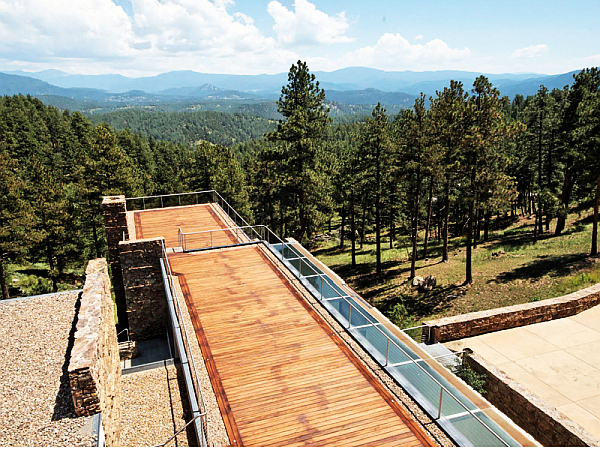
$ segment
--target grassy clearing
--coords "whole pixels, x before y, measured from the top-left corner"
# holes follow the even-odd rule
[[[35,295],[44,294],[52,292],[52,283],[49,274],[49,267],[47,264],[37,263],[34,264],[25,263],[21,264],[8,264],[6,267],[6,280],[9,287],[10,297],[30,296]],[[67,269],[58,280],[58,291],[64,291],[78,289],[82,287],[84,274],[82,269]]]
[[[354,271],[350,266],[351,258],[349,244],[343,249],[337,248],[338,242],[331,241],[312,251],[318,258],[338,273],[364,298],[389,316],[393,316],[394,307],[399,304],[403,305],[407,315],[412,316],[415,322],[545,299],[567,294],[600,282],[600,259],[588,257],[591,240],[591,228],[590,211],[570,215],[563,236],[553,236],[554,223],[538,240],[534,245],[532,241],[533,219],[522,218],[511,223],[503,229],[491,232],[489,241],[473,250],[473,273],[474,283],[468,287],[462,286],[465,274],[465,259],[464,238],[451,239],[449,249],[450,259],[449,263],[441,263],[441,245],[434,241],[430,241],[429,259],[417,261],[417,276],[435,275],[438,285],[432,292],[423,294],[412,287],[408,278],[410,270],[408,239],[397,241],[393,249],[389,249],[389,241],[382,245],[383,275],[375,275],[375,243],[366,244],[357,254],[357,267]],[[409,325],[405,317],[402,325]]]

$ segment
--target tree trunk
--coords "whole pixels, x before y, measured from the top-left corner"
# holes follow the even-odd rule
[[[393,247],[393,243],[395,238],[395,227],[394,214],[393,207],[390,206],[390,240],[389,245],[390,243],[390,249],[394,248]]]
[[[352,188],[351,193],[350,218],[351,234],[351,265],[352,269],[356,269],[356,237],[355,214],[355,208],[354,191]]]
[[[428,244],[429,238],[431,221],[432,213],[433,191],[434,185],[434,179],[435,179],[433,175],[431,175],[430,180],[429,190],[428,207],[427,219],[425,231],[425,238],[424,243],[423,258],[426,259],[427,257]]]
[[[473,281],[472,276],[472,243],[473,231],[475,208],[475,196],[473,191],[472,194],[472,198],[469,204],[467,224],[466,249],[466,268],[465,285],[471,285]],[[475,189],[476,169],[473,167],[471,170],[471,189],[474,190]]]
[[[572,188],[571,171],[573,163],[573,158],[574,157],[570,156],[567,158],[567,162],[565,166],[563,186],[561,196],[561,201],[566,212],[565,212],[568,216],[569,204]],[[560,235],[564,229],[566,222],[566,217],[561,214],[557,219],[557,224],[555,230],[555,235]]]
[[[417,169],[416,190],[414,198],[414,204],[412,222],[412,244],[411,267],[411,273],[410,278],[413,279],[416,274],[417,244],[418,236],[418,220],[420,197],[421,171],[419,166]]]
[[[491,212],[489,211],[488,210],[485,214],[485,218],[484,237],[484,242],[488,240],[489,236],[489,229],[491,218]]]
[[[366,206],[367,205],[363,204],[362,217],[361,229],[360,236],[360,249],[362,250],[363,248],[365,235],[366,219]]]
[[[6,282],[4,269],[3,264],[4,266],[4,261],[1,257],[0,260],[0,285],[2,293],[2,297],[4,300],[9,299],[9,295],[8,286]]]
[[[450,201],[449,197],[450,191],[450,180],[446,180],[445,185],[444,213],[444,221],[442,233],[443,237],[443,243],[442,262],[448,262],[449,260],[448,254],[449,230],[449,211]]]
[[[598,254],[597,242],[598,228],[599,202],[600,204],[600,177],[599,175],[597,182],[595,198],[594,207],[593,221],[592,240],[591,250],[590,255],[594,256]]]
[[[341,216],[340,235],[340,241],[339,248],[343,250],[344,244],[344,238],[345,218],[345,210],[346,209],[342,208],[341,212]]]
[[[382,273],[381,251],[381,182],[380,152],[380,147],[378,144],[377,148],[376,159],[376,196],[375,201],[376,229],[376,273],[378,274]]]

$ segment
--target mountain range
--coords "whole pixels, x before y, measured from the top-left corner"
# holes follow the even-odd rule
[[[189,71],[174,71],[150,77],[131,78],[116,74],[100,75],[73,75],[57,70],[48,70],[39,72],[16,71],[0,73],[0,95],[30,94],[56,106],[83,109],[141,105],[225,102],[250,103],[271,102],[279,98],[281,87],[287,83],[287,73],[268,75],[238,75],[208,74]],[[428,97],[448,86],[451,79],[461,81],[468,91],[479,73],[459,71],[403,72],[390,72],[360,67],[353,67],[330,72],[314,72],[320,86],[326,90],[327,98],[330,102],[349,105],[373,105],[379,102],[392,109],[411,106],[415,98],[422,92]],[[500,92],[512,99],[517,93],[525,96],[535,94],[542,83],[550,90],[563,87],[572,83],[576,71],[558,75],[527,74],[485,74]]]

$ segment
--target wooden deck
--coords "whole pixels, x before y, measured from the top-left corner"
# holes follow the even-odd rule
[[[165,246],[169,248],[179,246],[178,237],[179,227],[184,233],[191,232],[217,230],[230,227],[218,214],[211,204],[195,205],[133,212],[137,239],[165,237]],[[197,249],[210,246],[226,245],[238,242],[230,231],[221,231],[210,233],[187,236],[187,249]]]
[[[179,278],[231,442],[238,446],[425,446],[433,445],[421,428],[407,418],[403,409],[362,364],[345,344],[320,317],[256,245],[186,254],[169,254],[169,260],[173,271]],[[172,215],[165,220],[174,222]]]

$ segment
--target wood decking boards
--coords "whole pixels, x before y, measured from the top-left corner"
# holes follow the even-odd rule
[[[237,427],[243,446],[316,446],[424,446],[390,404],[341,347],[346,344],[333,338],[332,333],[316,314],[311,314],[303,299],[287,286],[257,247],[241,247],[232,249],[192,254],[171,254],[169,260],[173,271],[187,288],[189,305],[195,310],[200,341],[208,347],[223,390],[226,394],[231,425]]]
[[[428,446],[433,443],[416,424],[406,417],[404,411],[374,377],[263,253],[257,245],[186,254],[174,252],[168,256],[172,271],[179,278],[224,421],[232,444],[248,446]],[[190,207],[138,212],[134,213],[137,239],[163,236],[167,247],[178,246],[178,227],[186,232],[224,228],[224,224],[209,204]],[[237,242],[232,234],[219,233],[221,241],[212,245],[224,245]]]
[[[215,212],[210,204],[204,204],[177,208],[168,208],[134,212],[134,217],[137,239],[165,237],[165,246],[169,248],[179,246],[178,237],[178,231],[180,227],[185,234],[189,232],[206,231],[227,228]],[[210,245],[211,240],[209,233],[199,235],[191,235],[187,237],[189,249],[202,248]],[[221,231],[212,234],[213,246],[231,244],[237,242],[230,231]]]

